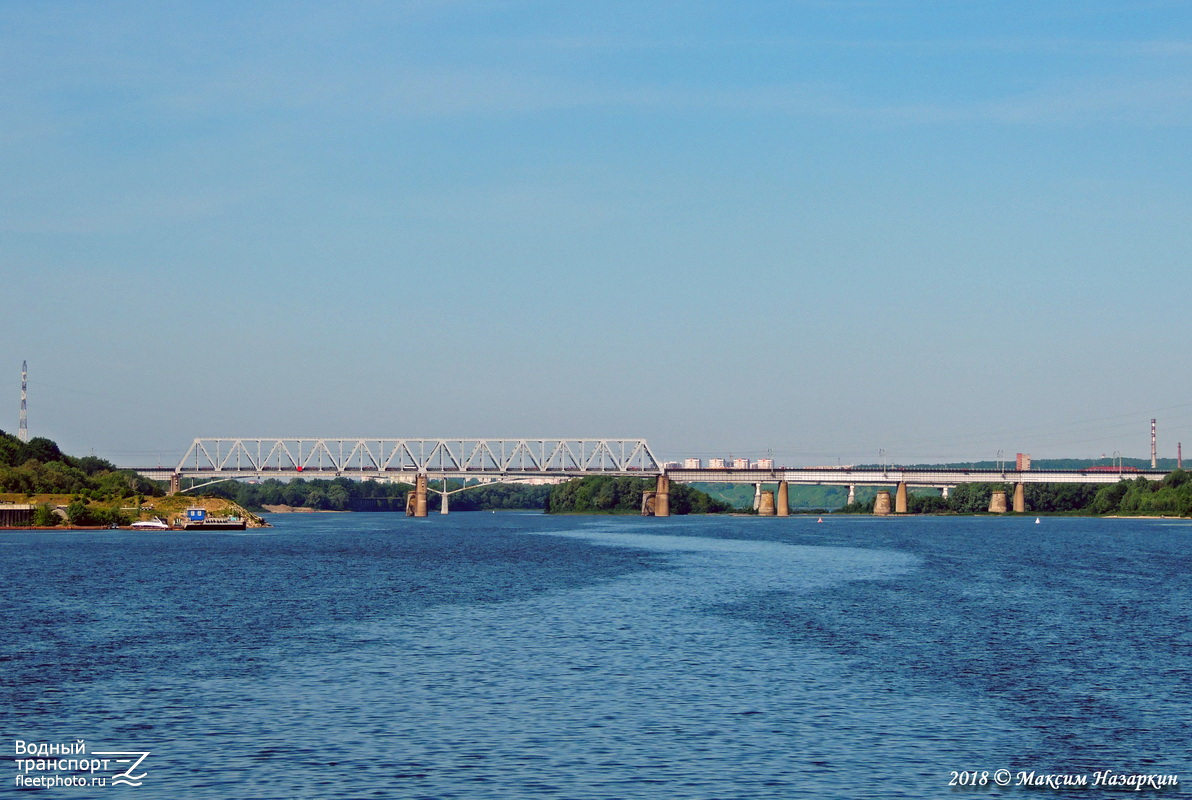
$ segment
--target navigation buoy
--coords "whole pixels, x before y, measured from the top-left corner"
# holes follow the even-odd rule
[[[823,522],[822,517],[821,518],[817,518],[817,523],[821,523]]]
[[[1037,517],[1035,521],[1035,524],[1040,524],[1041,522],[1040,518]]]

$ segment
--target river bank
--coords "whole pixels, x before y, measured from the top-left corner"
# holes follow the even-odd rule
[[[105,502],[90,500],[79,495],[61,494],[30,494],[0,493],[0,509],[28,509],[30,520],[41,524],[19,525],[6,525],[3,529],[97,530],[128,527],[135,522],[159,519],[178,528],[187,521],[188,509],[201,509],[210,517],[236,517],[244,519],[248,528],[271,527],[264,519],[231,500],[218,497],[193,497],[186,495],[142,498],[140,504],[133,498]],[[43,524],[53,519],[55,524]]]

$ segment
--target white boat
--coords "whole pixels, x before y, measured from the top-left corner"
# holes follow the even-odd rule
[[[155,519],[135,522],[130,527],[134,530],[169,530],[170,526],[160,519],[154,518]]]

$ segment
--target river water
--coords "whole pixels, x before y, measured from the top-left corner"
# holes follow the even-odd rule
[[[1192,525],[1187,521],[1030,518],[626,518],[463,513],[417,520],[389,514],[277,515],[274,529],[238,533],[0,533],[0,734],[11,758],[17,743],[85,741],[88,751],[144,752],[141,786],[43,788],[45,796],[169,798],[888,798],[1029,796],[1037,791],[1020,785],[952,787],[954,771],[1054,774],[1179,774],[1187,784],[1163,795],[1192,794]],[[6,759],[2,786],[14,790],[22,762]],[[1044,790],[1047,797],[1101,797],[1094,791]]]

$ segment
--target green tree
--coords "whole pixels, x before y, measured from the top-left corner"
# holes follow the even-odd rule
[[[283,495],[285,499],[285,504],[296,507],[304,506],[306,503],[306,494],[309,488],[303,479],[295,479],[288,483],[283,491]]]
[[[0,467],[11,467],[23,463],[23,449],[18,439],[0,431]]]
[[[348,509],[351,504],[351,497],[347,488],[339,484],[334,484],[328,489],[327,494],[328,507],[334,510],[343,511]]]
[[[53,508],[47,504],[40,504],[34,508],[32,524],[37,527],[52,527],[57,526],[59,519],[59,515],[55,514]]]
[[[928,494],[910,493],[907,499],[907,507],[908,513],[917,514],[929,514],[946,512],[950,509],[948,500],[937,494]]]
[[[1096,492],[1092,508],[1097,514],[1111,514],[1118,511],[1122,500],[1130,489],[1128,481],[1122,480],[1115,484],[1104,486]]]
[[[92,523],[92,518],[87,505],[81,498],[75,498],[69,504],[66,511],[68,520],[72,526],[84,526]]]
[[[23,461],[33,459],[43,463],[54,461],[63,461],[64,457],[56,443],[44,437],[33,437],[24,446]]]
[[[329,509],[330,505],[327,494],[320,488],[311,488],[306,495],[304,505],[307,507],[319,510]]]
[[[998,490],[1005,492],[1006,488],[1003,484],[982,483],[978,484],[959,484],[950,493],[948,500],[949,509],[958,513],[970,514],[977,513],[984,513],[988,511],[993,491]]]
[[[655,480],[628,477],[593,476],[573,480],[553,486],[544,504],[547,513],[601,513],[634,514],[640,513],[643,492],[654,490]],[[720,513],[729,509],[728,505],[692,488],[682,484],[672,484],[670,494],[670,509],[672,514],[703,513]]]
[[[83,471],[88,476],[103,472],[115,472],[117,469],[114,464],[104,459],[93,456],[86,456],[81,458],[71,459],[72,465]]]

